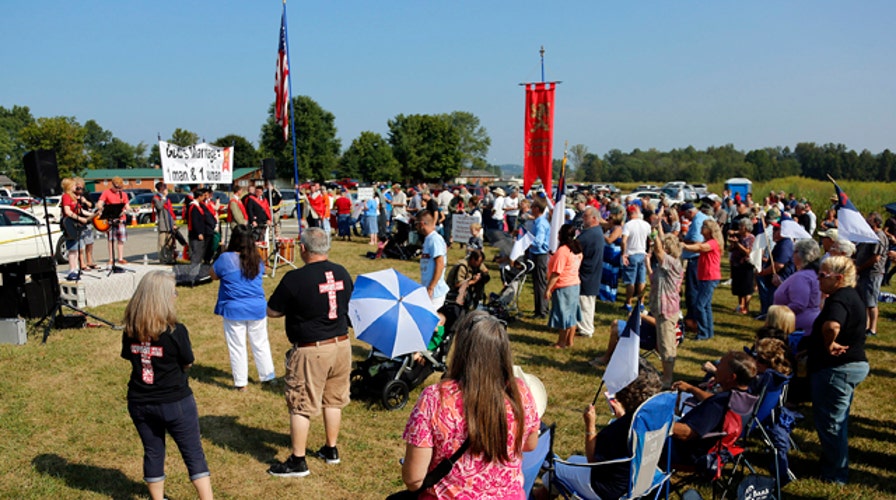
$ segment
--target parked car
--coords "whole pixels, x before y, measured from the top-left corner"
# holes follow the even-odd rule
[[[155,216],[152,207],[152,200],[154,195],[152,192],[139,194],[129,200],[129,204],[130,208],[128,216],[128,223],[130,223],[132,219],[136,219],[138,224],[147,224],[155,221]]]
[[[641,190],[637,191],[625,196],[625,198],[632,197],[632,199],[639,198],[647,198],[652,201],[656,201],[660,200],[662,196],[660,192],[648,190]]]
[[[692,184],[692,186],[699,198],[708,194],[709,194],[707,185],[702,183]]]
[[[31,212],[42,221],[45,219],[45,213],[48,214],[51,223],[60,223],[62,217],[61,196],[51,196],[46,198],[47,206],[46,213],[44,209],[43,201],[31,206]]]
[[[0,209],[0,264],[11,262],[16,262],[35,257],[44,256],[54,256],[59,263],[67,263],[67,255],[61,230],[58,224],[50,224],[50,235],[52,243],[47,240],[47,226],[33,214],[13,206],[3,205]]]
[[[664,186],[661,191],[672,203],[695,202],[699,197],[693,187],[686,184],[681,185]]]

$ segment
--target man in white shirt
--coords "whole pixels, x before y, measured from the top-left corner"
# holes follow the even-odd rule
[[[622,280],[626,287],[626,298],[623,308],[629,311],[632,309],[632,302],[634,297],[641,298],[646,286],[646,264],[647,240],[651,232],[651,225],[642,219],[641,208],[633,204],[628,206],[629,220],[623,225],[622,250]]]
[[[519,189],[515,187],[511,189],[511,193],[504,199],[503,206],[509,233],[513,233],[517,228],[517,220],[519,216]]]
[[[492,207],[491,222],[491,228],[503,231],[504,221],[504,211],[505,193],[502,188],[498,187],[492,190],[495,197]]]

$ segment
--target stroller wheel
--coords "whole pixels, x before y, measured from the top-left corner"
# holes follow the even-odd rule
[[[400,380],[390,380],[383,389],[382,394],[382,402],[384,407],[390,411],[398,410],[404,407],[407,403],[409,399],[409,387],[404,381],[399,379]]]

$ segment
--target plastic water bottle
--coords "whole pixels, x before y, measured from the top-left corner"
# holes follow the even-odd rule
[[[144,254],[143,259],[143,265],[146,266],[148,265],[148,255],[146,254]]]

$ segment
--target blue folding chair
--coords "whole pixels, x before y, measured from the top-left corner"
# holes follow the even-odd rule
[[[549,462],[552,453],[553,437],[555,429],[555,423],[548,427],[544,428],[539,436],[537,446],[533,451],[524,452],[522,462],[522,470],[524,477],[524,490],[529,497],[531,497],[531,490],[540,472],[547,461]]]
[[[663,471],[658,465],[661,458],[664,445],[669,445],[676,404],[677,396],[674,392],[663,392],[652,397],[643,403],[634,413],[629,434],[629,443],[633,457],[596,463],[590,463],[567,461],[555,457],[553,461],[554,472],[551,478],[552,486],[556,486],[564,498],[579,498],[589,500],[601,500],[591,486],[591,471],[593,467],[616,463],[630,463],[629,488],[625,499],[640,498],[655,492],[654,498],[658,498],[664,487],[668,496],[668,484],[671,474]]]
[[[775,498],[781,499],[781,486],[797,478],[790,470],[787,455],[790,449],[790,429],[781,420],[782,414],[786,412],[783,406],[787,387],[791,378],[773,370],[767,370],[757,377],[757,384],[759,400],[745,427],[743,438],[747,440],[753,432],[758,430],[759,435],[766,449],[770,451],[773,457],[772,467],[775,473],[776,487],[777,493]],[[786,474],[787,481],[782,484],[781,477]]]

